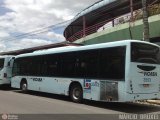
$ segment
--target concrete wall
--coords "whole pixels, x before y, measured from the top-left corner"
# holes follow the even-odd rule
[[[118,25],[114,26],[116,27],[109,28],[105,30],[92,34],[80,39],[75,41],[75,43],[82,43],[86,45],[91,44],[93,44],[107,42],[115,41],[127,39],[135,39],[142,40],[143,38],[143,24],[142,20],[138,20],[133,23],[126,23]],[[154,15],[156,16],[151,16],[149,19],[150,34],[150,38],[156,37],[160,37],[160,15]]]

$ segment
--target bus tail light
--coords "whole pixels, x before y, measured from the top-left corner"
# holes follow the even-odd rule
[[[7,76],[7,73],[4,73],[4,78],[8,77]]]
[[[149,84],[143,84],[144,87],[147,88],[149,87]]]

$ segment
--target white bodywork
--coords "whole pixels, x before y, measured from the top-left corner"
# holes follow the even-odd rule
[[[13,76],[11,80],[11,86],[14,88],[20,88],[20,86],[21,80],[25,78],[27,81],[29,91],[30,90],[39,91],[58,94],[69,95],[69,87],[72,82],[76,81],[80,83],[83,89],[83,98],[86,99],[100,101],[114,101],[123,102],[139,100],[152,99],[160,99],[160,65],[158,64],[153,64],[137,63],[131,62],[131,55],[130,46],[132,42],[149,44],[157,47],[159,47],[154,44],[153,44],[146,42],[139,41],[133,40],[125,40],[127,41],[122,41],[92,45],[77,47],[71,48],[67,48],[63,47],[45,51],[26,54],[20,55],[19,55],[14,59],[30,56],[32,56],[50,54],[61,53],[73,51],[86,50],[98,48],[103,48],[119,46],[126,46],[125,69],[125,76],[124,80],[120,81],[112,80],[87,79],[83,78],[80,79],[76,78],[69,78],[51,77],[47,77],[25,76]],[[141,72],[145,72],[136,67],[138,66],[136,65],[142,65],[155,66],[156,68],[152,71],[150,72],[155,72],[158,74],[155,76],[146,76]]]
[[[10,84],[11,83],[11,79],[12,73],[11,75],[12,71],[12,67],[13,61],[11,60],[12,58],[12,56],[0,56],[0,59],[3,59],[4,61],[4,62],[0,70],[0,85],[6,84]]]

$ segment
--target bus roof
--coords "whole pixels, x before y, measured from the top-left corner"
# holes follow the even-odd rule
[[[0,58],[12,57],[14,56],[11,55],[0,55]]]
[[[122,46],[127,45],[132,42],[143,43],[144,43],[152,45],[159,47],[158,45],[148,42],[137,40],[123,40],[119,41],[105,43],[102,43],[90,45],[83,46],[73,47],[63,47],[50,49],[42,51],[32,52],[34,53],[29,53],[18,55],[14,58],[18,58],[32,56],[37,56],[49,54],[60,53],[62,53],[76,51],[80,51],[99,48],[111,47],[118,46]]]
[[[38,53],[45,52],[58,49],[69,48],[75,48],[79,46],[62,46],[64,47],[53,48],[40,50],[35,51],[32,53]]]

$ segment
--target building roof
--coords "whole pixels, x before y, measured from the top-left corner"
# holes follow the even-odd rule
[[[65,41],[65,42],[51,44],[40,46],[29,48],[28,48],[17,50],[4,52],[0,52],[0,55],[17,55],[21,54],[34,52],[34,51],[47,49],[60,47],[67,46],[79,46],[82,44],[70,43]]]

